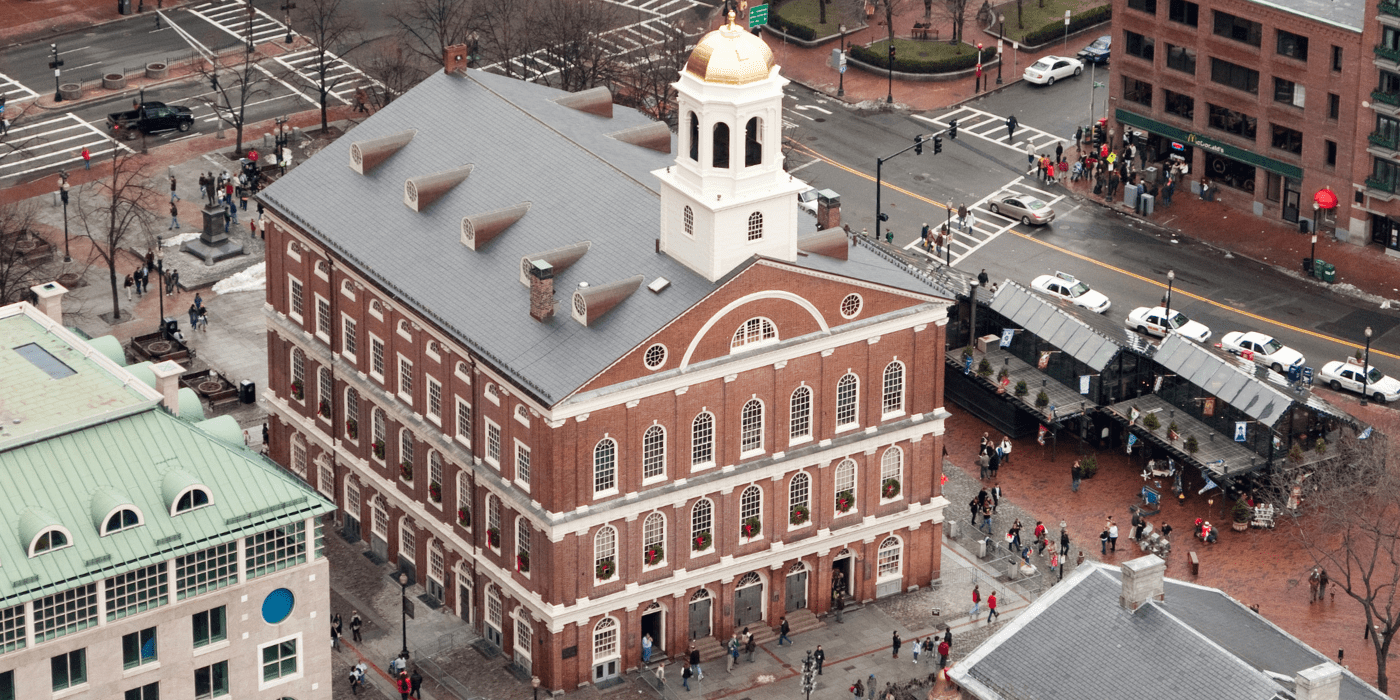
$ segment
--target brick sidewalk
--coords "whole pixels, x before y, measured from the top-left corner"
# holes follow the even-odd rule
[[[118,13],[118,0],[0,0],[0,17],[7,19],[0,27],[0,41],[8,44],[40,39],[71,30],[89,28],[96,25],[117,20],[124,17]],[[158,7],[168,9],[185,4],[186,0],[145,0],[145,11],[149,13]],[[131,0],[132,13],[135,14],[142,0]]]

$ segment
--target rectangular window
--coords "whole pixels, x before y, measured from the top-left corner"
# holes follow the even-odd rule
[[[1291,81],[1276,77],[1274,79],[1274,101],[1302,108],[1305,101],[1305,86],[1299,85]]]
[[[1387,52],[1392,52],[1400,51],[1400,29],[1388,26],[1383,26],[1378,49]]]
[[[1171,21],[1184,24],[1193,27],[1198,26],[1199,7],[1197,3],[1186,1],[1188,0],[1170,0],[1169,5],[1169,12],[1168,19]]]
[[[342,345],[344,353],[352,357],[357,353],[356,321],[348,316],[343,319]]]
[[[246,577],[251,579],[306,562],[306,528],[304,520],[294,524],[283,526],[248,537],[245,541],[245,555]]]
[[[176,558],[177,600],[221,589],[237,582],[238,574],[238,565],[236,553],[237,545],[235,541],[193,553],[193,554]]]
[[[204,700],[229,694],[228,681],[228,661],[223,661],[204,667],[196,669],[194,683],[196,700]]]
[[[1209,127],[1247,138],[1252,141],[1257,139],[1257,122],[1256,118],[1236,111],[1208,103],[1209,113]]]
[[[168,580],[166,563],[162,563],[110,578],[106,585],[107,619],[113,621],[137,613],[156,608],[168,602]]]
[[[1395,190],[1397,182],[1400,182],[1400,163],[1398,163],[1381,158],[1373,158],[1373,174],[1371,179],[1387,185],[1390,190]]]
[[[1156,9],[1156,0],[1127,0],[1127,7],[1150,14],[1155,15]]]
[[[1271,124],[1271,143],[1274,148],[1301,155],[1302,145],[1302,132],[1275,124]]]
[[[122,637],[123,665],[126,670],[157,661],[158,657],[156,628],[152,627],[140,631],[127,634]]]
[[[1281,198],[1282,182],[1283,178],[1279,175],[1265,170],[1266,178],[1265,196],[1268,201],[1278,203]]]
[[[488,434],[488,439],[486,459],[495,466],[499,467],[501,452],[501,428],[487,419],[486,423]]]
[[[36,642],[46,642],[96,625],[98,618],[98,601],[95,583],[77,587],[34,601],[34,634]]]
[[[385,367],[385,347],[383,341],[371,334],[371,362],[370,373],[382,382],[384,377]]]
[[[517,443],[516,448],[516,480],[521,483],[527,486],[530,484],[530,451],[528,447]]]
[[[158,682],[149,684],[136,688],[125,691],[123,700],[159,700],[159,688]]]
[[[226,622],[226,606],[219,607],[197,613],[192,616],[194,647],[198,648],[227,639]]]
[[[1261,47],[1262,39],[1262,24],[1217,10],[1214,13],[1214,34],[1220,36],[1257,47]]]
[[[6,653],[25,648],[27,644],[26,637],[26,624],[24,605],[20,604],[0,611],[0,654]],[[5,700],[1,695],[0,700]]]
[[[0,674],[0,700],[16,700],[16,694],[14,680],[14,671],[7,671]]]
[[[55,692],[86,683],[86,648],[55,656],[51,658],[51,669],[52,687]]]
[[[295,674],[297,670],[297,639],[293,639],[270,645],[262,649],[262,681],[267,682]]]
[[[1341,72],[1343,63],[1343,49],[1339,46],[1332,46],[1332,70],[1335,72]]]
[[[1377,73],[1379,73],[1377,91],[1384,93],[1389,96],[1400,96],[1400,75],[1382,70]]]
[[[1276,45],[1276,50],[1278,54],[1306,62],[1308,58],[1308,36],[1295,34],[1281,29],[1276,31],[1277,36]]]
[[[1152,96],[1153,92],[1151,84],[1124,75],[1123,80],[1123,96],[1128,101],[1143,105],[1150,108],[1152,105]]]
[[[323,337],[323,339],[329,341],[332,330],[331,305],[329,301],[318,295],[316,296],[317,310],[317,333]]]
[[[1335,167],[1337,163],[1338,149],[1337,143],[1330,140],[1325,140],[1326,152],[1326,162],[1329,167]]]
[[[1258,71],[1217,58],[1211,58],[1211,78],[1213,82],[1253,94],[1258,94]]]
[[[1155,54],[1155,41],[1154,39],[1135,32],[1124,30],[1125,50],[1127,54],[1137,57],[1150,62],[1154,60]]]
[[[289,294],[290,296],[290,315],[299,321],[302,319],[304,303],[303,296],[303,286],[301,282],[295,278],[289,276],[290,286]]]
[[[1340,112],[1340,96],[1330,92],[1328,97],[1329,111],[1328,118],[1331,120],[1338,120]]]
[[[442,411],[442,388],[441,383],[431,377],[427,377],[426,380],[428,391],[428,396],[427,415],[440,419]]]
[[[413,366],[411,361],[400,356],[399,361],[398,393],[403,398],[411,402],[412,400],[413,376]]]
[[[1173,45],[1168,42],[1167,47],[1166,66],[1171,69],[1194,75],[1196,71],[1196,50],[1186,47]]]
[[[460,397],[456,397],[457,411],[456,434],[459,439],[469,444],[471,440],[472,424],[471,406],[467,401]]]
[[[1190,120],[1194,120],[1194,98],[1189,95],[1178,93],[1164,89],[1164,96],[1165,108],[1168,113]]]

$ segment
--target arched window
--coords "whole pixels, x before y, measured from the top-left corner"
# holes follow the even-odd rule
[[[665,445],[665,429],[659,425],[652,425],[644,432],[643,443],[643,478],[648,479],[660,477],[665,475],[666,450]]]
[[[683,221],[684,231],[687,236],[694,236],[694,213],[692,208],[688,205],[683,208]]]
[[[596,624],[593,635],[593,664],[619,656],[619,633],[617,621],[611,617],[605,617]]]
[[[858,379],[854,374],[848,373],[838,381],[837,392],[836,425],[838,429],[844,427],[857,425],[858,419]]]
[[[716,124],[713,130],[712,153],[712,166],[716,168],[729,168],[730,160],[730,131],[727,123],[720,122]]]
[[[501,525],[501,507],[500,500],[494,494],[487,497],[488,531],[488,545],[491,549],[500,551]]]
[[[52,528],[44,531],[35,538],[31,545],[29,556],[33,557],[40,554],[70,546],[71,541],[66,532],[59,528]]]
[[[411,481],[413,477],[414,455],[414,435],[406,428],[400,430],[400,462],[401,472],[404,478]]]
[[[530,572],[531,532],[531,528],[528,520],[523,517],[517,517],[516,539],[517,551],[517,570],[526,573]]]
[[[856,475],[856,463],[848,457],[840,463],[835,472],[835,506],[838,513],[845,513],[854,508],[857,484]]]
[[[758,519],[761,523],[762,507],[762,492],[759,486],[755,485],[750,485],[741,493],[740,502],[740,523],[741,525],[747,522],[751,519]]]
[[[902,491],[902,471],[903,455],[901,447],[891,446],[884,452],[881,462],[881,497],[887,499],[896,498]]]
[[[612,578],[617,569],[616,558],[617,532],[612,526],[604,526],[595,534],[594,543],[595,574],[598,579],[605,580]]]
[[[806,386],[799,386],[792,394],[790,402],[790,439],[795,441],[805,437],[811,437],[811,427],[812,393],[810,388]]]
[[[594,451],[593,467],[594,485],[595,494],[611,490],[617,488],[616,473],[616,465],[617,449],[616,442],[608,437],[596,444]]]
[[[752,241],[761,239],[763,236],[763,216],[761,212],[753,212],[748,219],[748,225],[747,240]]]
[[[642,550],[643,562],[649,566],[654,566],[663,562],[665,557],[665,527],[666,523],[665,516],[659,512],[654,512],[647,516],[643,526],[643,546]]]
[[[757,165],[762,163],[761,120],[757,117],[753,117],[747,121],[745,132],[745,166],[751,166]]]
[[[902,362],[894,361],[885,368],[883,376],[882,411],[885,414],[900,412],[904,411],[904,366]]]
[[[698,161],[700,131],[699,130],[699,121],[698,116],[693,112],[689,112],[689,156],[691,160]]]
[[[305,356],[303,352],[300,348],[294,348],[291,354],[292,389],[293,397],[299,400],[304,400],[305,393]]]
[[[763,404],[759,399],[755,398],[748,401],[741,410],[741,453],[763,450]]]
[[[691,535],[692,549],[698,551],[708,548],[708,543],[701,547],[702,541],[710,539],[712,535],[713,521],[713,502],[706,498],[700,498],[692,508],[692,530]]]
[[[357,440],[360,416],[359,411],[359,401],[360,397],[358,391],[352,387],[346,388],[345,407],[345,429],[347,438],[351,440]]]
[[[877,558],[877,579],[893,578],[899,576],[902,570],[902,542],[896,537],[892,536],[885,539],[879,546]]]
[[[802,525],[809,521],[811,516],[810,507],[811,480],[809,475],[805,472],[799,472],[791,480],[789,486],[789,503],[790,523],[794,525]]]
[[[774,325],[768,318],[751,318],[737,329],[731,340],[731,352],[745,346],[775,342],[779,339]]]
[[[323,366],[318,368],[318,415],[326,420],[330,420],[332,416],[333,390],[332,373],[328,367]]]
[[[308,456],[308,448],[305,440],[301,434],[297,432],[292,439],[291,457],[292,470],[299,478],[306,479],[307,474]]]
[[[706,411],[697,415],[692,424],[692,469],[702,468],[713,463],[714,459],[714,415]]]
[[[141,518],[139,512],[131,508],[124,508],[111,514],[104,525],[103,536],[108,535],[141,525]]]
[[[200,488],[192,488],[180,496],[176,503],[175,512],[177,514],[193,510],[197,508],[209,505],[211,499],[208,491]]]

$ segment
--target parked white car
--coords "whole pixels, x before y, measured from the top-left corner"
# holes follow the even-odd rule
[[[1281,374],[1285,372],[1287,368],[1302,365],[1306,359],[1301,353],[1284,345],[1271,336],[1256,332],[1242,332],[1236,331],[1225,334],[1222,339],[1221,347],[1228,352],[1245,357],[1260,365],[1267,366]]]
[[[1038,84],[1053,85],[1055,81],[1073,76],[1079,76],[1082,72],[1083,64],[1079,59],[1066,57],[1052,56],[1045,56],[1025,69],[1023,76],[1026,81]]]
[[[1096,313],[1106,312],[1111,306],[1110,300],[1103,294],[1093,290],[1087,285],[1069,274],[1057,271],[1054,275],[1042,275],[1032,281],[1033,288],[1063,301],[1067,301]]]
[[[1363,392],[1363,380],[1361,363],[1349,357],[1345,362],[1341,361],[1332,361],[1324,365],[1318,374],[1317,383],[1324,383],[1337,391],[1346,390],[1356,393]],[[1374,367],[1369,367],[1364,389],[1366,395],[1379,404],[1400,400],[1400,380],[1385,375]]]
[[[1124,322],[1125,326],[1144,334],[1160,337],[1164,337],[1169,329],[1166,308],[1160,307],[1139,307],[1130,312]],[[1203,324],[1190,320],[1179,311],[1172,311],[1170,321],[1170,329],[1186,337],[1199,342],[1206,342],[1211,336],[1211,330]]]

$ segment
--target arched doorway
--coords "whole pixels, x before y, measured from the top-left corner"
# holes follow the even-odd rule
[[[787,572],[786,583],[785,609],[787,612],[808,607],[807,591],[808,585],[808,569],[805,563],[799,560],[792,565]]]
[[[853,553],[848,549],[843,549],[838,553],[833,561],[833,567],[831,589],[831,595],[834,601],[837,596],[852,597],[852,589],[851,585],[854,560]]]
[[[489,584],[487,588],[486,600],[485,637],[489,643],[495,645],[498,649],[503,648],[502,640],[503,606],[499,590],[495,584]]]
[[[742,577],[736,585],[735,594],[735,627],[740,628],[761,621],[763,617],[764,593],[763,578],[756,572],[750,572]]]
[[[713,600],[710,592],[702,587],[691,596],[689,604],[689,639],[694,640],[711,636],[712,632],[711,619],[712,604]]]
[[[474,575],[464,562],[459,564],[456,577],[458,586],[457,606],[460,618],[470,626],[473,622],[474,588]]]
[[[643,635],[650,635],[653,643],[653,658],[664,653],[666,647],[665,620],[665,608],[658,602],[654,602],[641,613],[641,631]]]

